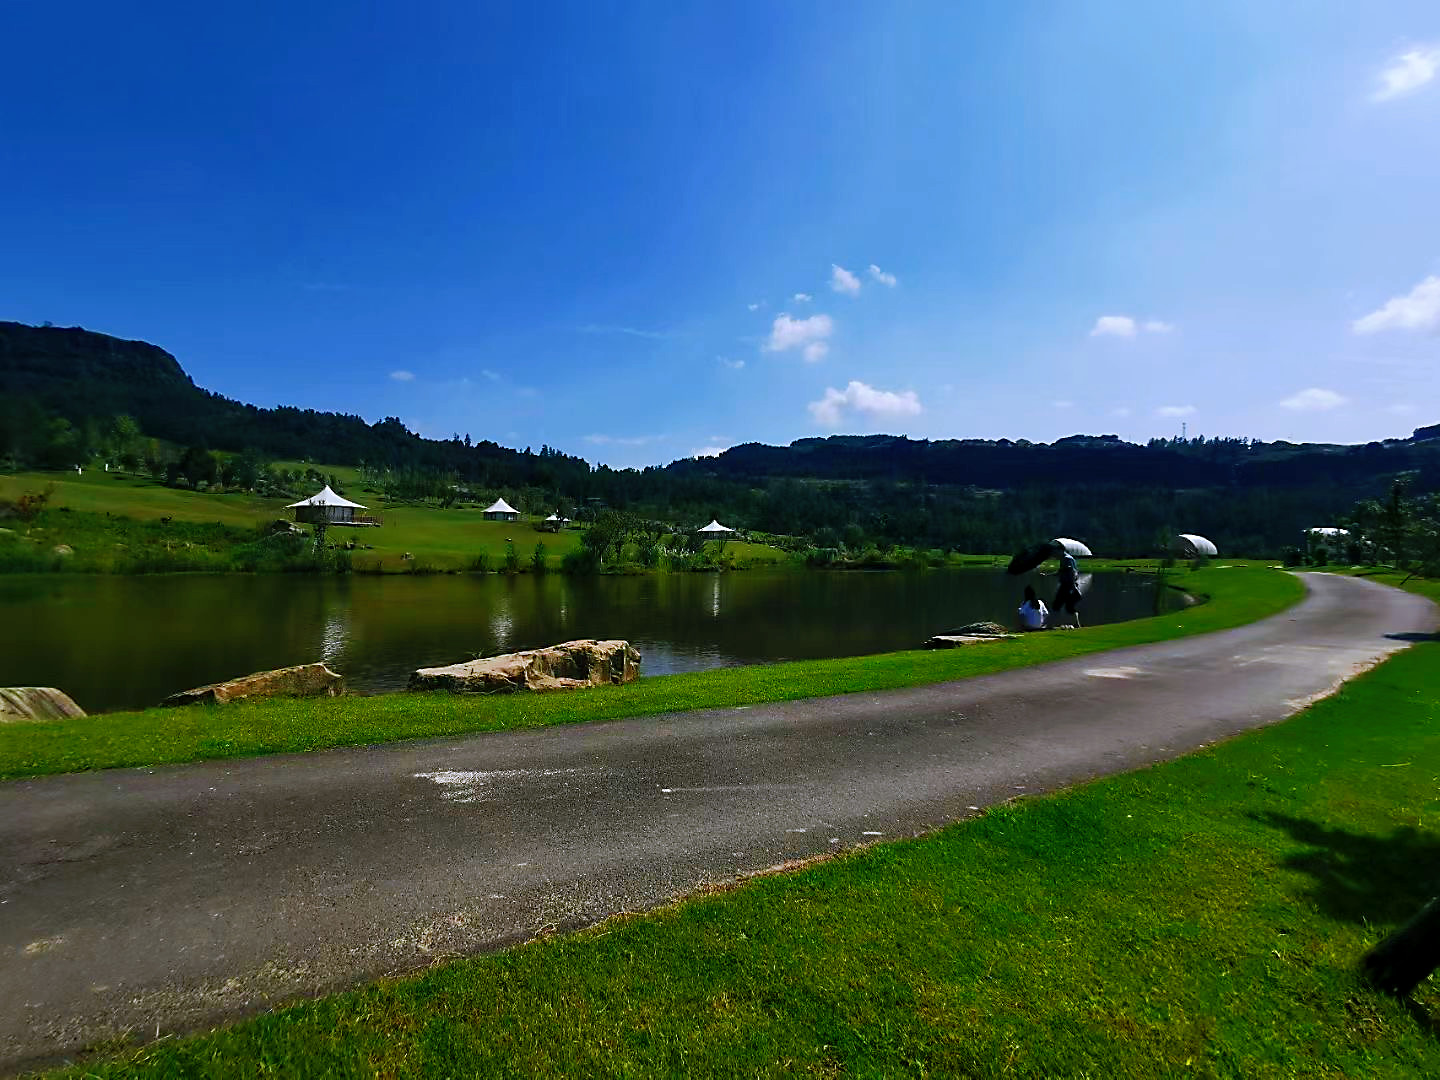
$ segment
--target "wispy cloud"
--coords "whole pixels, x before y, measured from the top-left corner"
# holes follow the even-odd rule
[[[1417,330],[1431,330],[1440,325],[1440,276],[1431,275],[1422,280],[1407,295],[1391,298],[1381,308],[1358,319],[1351,325],[1356,334],[1368,334],[1390,329]]]
[[[875,388],[861,381],[851,380],[843,391],[831,387],[826,389],[822,398],[809,404],[808,408],[817,424],[831,426],[839,424],[846,410],[860,413],[872,419],[892,419],[918,415],[923,409],[915,391],[892,392]]]
[[[1056,400],[1051,403],[1052,407],[1058,410],[1064,410],[1073,409],[1075,402],[1068,400]]]
[[[793,295],[792,301],[796,303],[806,303],[812,301],[814,297],[810,294],[799,292]]]
[[[1278,402],[1281,407],[1293,411],[1327,411],[1345,404],[1348,400],[1336,391],[1322,388],[1306,388]]]
[[[665,340],[673,337],[673,334],[665,331],[651,330],[619,325],[606,325],[588,324],[579,328],[581,333],[600,335],[618,335],[629,336],[649,340]]]
[[[1158,334],[1169,334],[1175,329],[1173,324],[1156,319],[1141,321],[1127,315],[1106,315],[1098,317],[1089,334],[1092,337],[1106,337],[1135,338],[1139,332]]]
[[[1176,418],[1180,418],[1187,417],[1194,414],[1197,410],[1195,406],[1186,404],[1188,405],[1168,405],[1162,406],[1156,409],[1156,414],[1161,417]]]
[[[758,310],[763,306],[763,302],[754,302],[746,304],[748,311],[754,312]]]
[[[1383,102],[1412,94],[1431,82],[1440,68],[1440,48],[1432,46],[1422,46],[1410,50],[1392,59],[1388,66],[1379,73],[1378,79],[1380,84],[1371,97],[1372,102]]]
[[[897,285],[898,280],[894,274],[886,272],[873,263],[868,266],[868,273],[872,280],[887,287],[893,288]]]
[[[736,358],[736,359],[721,356],[716,358],[719,364],[731,370],[742,370],[745,366],[745,360]]]
[[[1418,407],[1411,403],[1396,403],[1387,407],[1386,410],[1389,414],[1400,416],[1407,416],[1412,415],[1418,411]]]
[[[480,374],[486,379],[493,382],[501,381],[502,377],[499,373],[489,369],[481,369]]]
[[[836,292],[852,296],[858,295],[861,290],[861,283],[858,277],[854,274],[837,264],[832,264],[832,271],[830,281],[830,287]]]
[[[829,338],[833,330],[833,323],[829,315],[819,314],[801,319],[795,319],[787,313],[782,313],[774,319],[770,336],[762,347],[765,351],[782,352],[794,348],[803,348],[805,360],[813,362],[822,358],[828,348],[825,339]]]
[[[711,445],[697,448],[692,451],[692,456],[696,458],[716,457],[725,451],[728,447],[717,445]]]
[[[828,354],[829,346],[826,341],[812,341],[804,346],[803,355],[806,362],[813,363],[819,362]]]
[[[1118,406],[1110,410],[1110,415],[1114,417],[1121,418],[1129,417],[1132,412],[1131,408],[1127,406]]]
[[[414,373],[407,370],[396,370],[389,373],[389,378],[398,382],[410,382],[414,381],[416,377]]]
[[[597,445],[610,445],[630,447],[640,447],[664,440],[668,437],[662,434],[634,436],[614,436],[606,434],[590,434],[583,437],[586,442]]]

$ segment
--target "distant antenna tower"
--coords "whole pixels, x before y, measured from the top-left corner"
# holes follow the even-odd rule
[[[1182,421],[1182,441],[1185,441],[1187,439],[1188,427],[1188,422]]]

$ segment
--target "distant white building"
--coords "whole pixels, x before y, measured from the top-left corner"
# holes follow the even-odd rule
[[[727,527],[718,522],[718,519],[713,519],[709,524],[698,529],[697,532],[709,538],[721,538],[730,536],[736,533],[734,529]]]
[[[517,522],[520,514],[501,497],[482,512],[485,520]]]

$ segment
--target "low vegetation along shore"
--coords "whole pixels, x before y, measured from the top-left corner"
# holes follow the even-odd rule
[[[1413,1077],[1440,1075],[1440,1044],[1433,1033],[1440,991],[1428,982],[1406,1003],[1372,991],[1355,974],[1360,955],[1431,896],[1438,843],[1423,824],[1440,809],[1440,643],[1427,640],[1290,720],[1153,768],[1094,782],[1055,796],[1017,801],[921,839],[888,843],[641,915],[285,1008],[199,1037],[161,1042],[57,1075],[108,1077],[303,1075],[694,1075],[1338,1076]],[[1218,613],[1231,599],[1220,585],[1211,605],[1185,614]],[[1419,591],[1440,595],[1434,583],[1409,583]]]
[[[313,750],[413,738],[599,720],[909,686],[944,681],[1239,625],[1282,610],[1303,595],[1298,578],[1260,564],[1234,564],[1178,573],[1169,582],[1206,602],[1161,616],[1074,631],[1035,634],[947,651],[910,651],[876,656],[751,666],[643,679],[622,687],[562,695],[478,696],[422,693],[245,702],[227,705],[106,714],[67,721],[0,725],[0,779],[73,771]]]

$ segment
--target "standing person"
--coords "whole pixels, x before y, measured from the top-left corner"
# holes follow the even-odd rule
[[[1031,631],[1044,629],[1049,612],[1043,602],[1037,596],[1033,586],[1026,585],[1024,591],[1024,599],[1018,610],[1019,621],[1022,630]]]
[[[1073,556],[1066,552],[1062,554],[1059,575],[1059,585],[1053,605],[1053,609],[1057,618],[1066,612],[1074,618],[1074,627],[1079,628],[1078,606],[1083,598],[1078,585],[1079,577],[1078,566]]]

